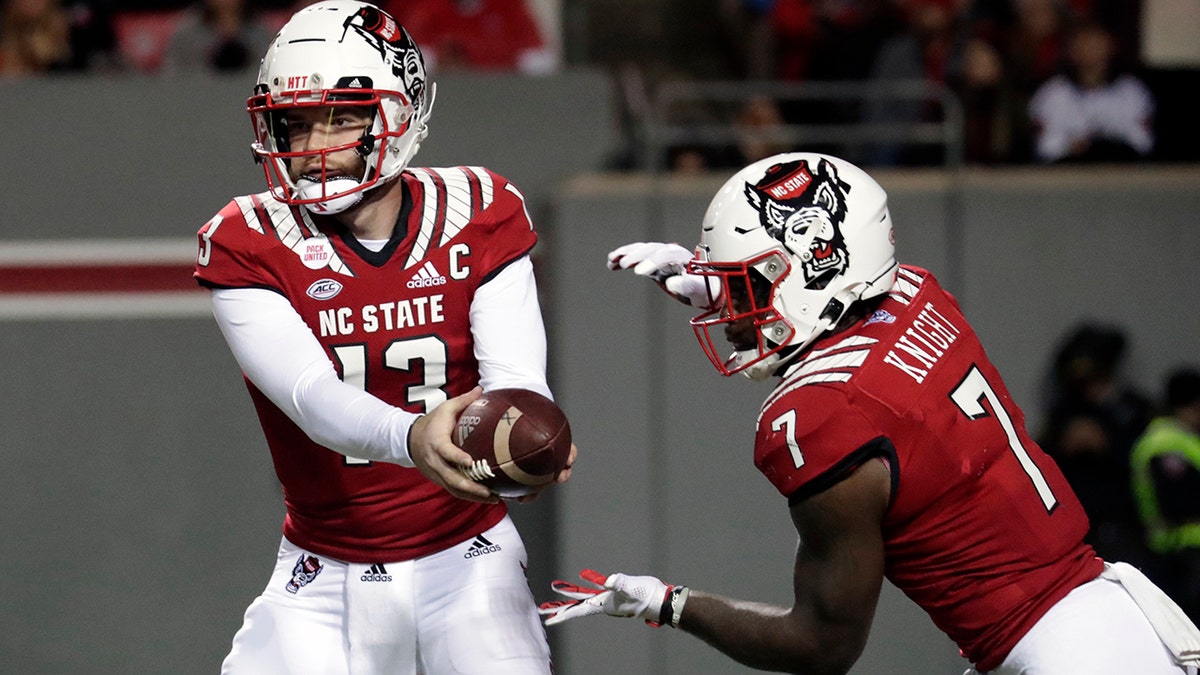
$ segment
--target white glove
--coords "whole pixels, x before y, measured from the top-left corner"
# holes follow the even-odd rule
[[[636,242],[619,247],[607,255],[607,267],[614,270],[633,268],[634,273],[653,279],[666,292],[680,302],[707,310],[717,307],[720,297],[720,287],[716,281],[703,276],[691,274],[686,271],[687,263],[693,256],[691,251],[675,243],[651,242]]]
[[[539,613],[546,617],[545,624],[550,626],[575,618],[603,613],[612,616],[628,618],[636,617],[655,627],[665,624],[675,626],[686,596],[685,587],[671,586],[652,576],[631,576],[619,573],[607,576],[586,568],[580,574],[581,578],[590,583],[595,587],[580,586],[571,582],[559,580],[551,584],[553,591],[570,599],[543,603],[539,606]]]

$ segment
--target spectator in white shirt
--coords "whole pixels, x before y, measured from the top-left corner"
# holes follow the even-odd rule
[[[1148,156],[1154,145],[1153,120],[1155,99],[1145,83],[1135,75],[1118,67],[1114,38],[1106,29],[1096,23],[1084,23],[1072,32],[1067,48],[1065,72],[1053,77],[1038,88],[1030,102],[1029,112],[1036,129],[1035,157],[1042,163],[1101,161],[1133,161]]]

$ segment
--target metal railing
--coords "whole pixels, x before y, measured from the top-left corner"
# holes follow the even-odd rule
[[[948,87],[920,80],[883,82],[831,82],[727,81],[663,83],[634,116],[639,120],[640,168],[655,177],[668,173],[668,152],[679,146],[733,147],[747,131],[733,123],[734,111],[753,97],[767,97],[781,104],[793,103],[822,105],[836,113],[814,123],[787,123],[753,129],[754,140],[774,142],[792,150],[814,150],[838,155],[870,170],[873,166],[868,149],[886,145],[910,148],[920,146],[942,148],[938,161],[925,164],[946,170],[949,178],[944,201],[946,268],[941,272],[944,283],[958,290],[960,302],[965,304],[963,258],[965,250],[962,207],[965,158],[965,115],[960,100]],[[707,112],[696,119],[679,119],[679,109]],[[874,106],[866,116],[867,106]]]
[[[944,149],[942,167],[961,168],[964,154],[964,113],[957,96],[945,86],[919,80],[877,83],[856,81],[838,82],[727,81],[664,83],[658,86],[640,120],[641,169],[655,172],[665,170],[668,151],[683,145],[718,147],[735,145],[747,132],[731,120],[722,119],[720,113],[701,120],[679,120],[678,109],[723,109],[727,113],[754,97],[766,97],[782,105],[794,104],[835,105],[851,112],[832,122],[798,123],[785,122],[770,128],[754,128],[755,139],[799,149],[809,146],[839,146],[853,150],[881,144],[908,146],[939,146]],[[866,105],[899,106],[935,106],[934,121],[903,119],[904,115],[873,115],[874,120],[861,114]]]

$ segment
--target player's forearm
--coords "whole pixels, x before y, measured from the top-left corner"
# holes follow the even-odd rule
[[[394,463],[410,467],[414,466],[409,454],[408,433],[418,416],[390,405],[370,394],[344,383],[330,370],[320,374],[315,380],[301,379],[294,387],[290,404],[281,407],[313,441],[355,459]]]
[[[413,466],[407,447],[407,434],[417,416],[390,405],[360,388],[342,381],[319,343],[286,299],[276,293],[260,289],[227,289],[213,292],[214,316],[238,363],[248,379],[290,419],[314,441],[352,458]]]
[[[689,590],[689,596],[680,620],[679,629],[694,635],[738,662],[753,668],[772,671],[824,675],[842,675],[848,672],[862,650],[862,642],[858,640],[821,640],[822,629],[813,622],[804,620],[793,610],[768,604],[736,600],[694,590]]]
[[[471,304],[470,320],[481,385],[486,390],[509,387],[526,388],[553,399],[546,381],[546,338],[532,265],[527,255],[513,262],[479,288]]]

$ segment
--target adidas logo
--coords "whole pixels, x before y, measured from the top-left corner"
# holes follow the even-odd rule
[[[359,579],[364,582],[390,582],[392,578],[383,564],[373,564]]]
[[[472,541],[463,557],[467,559],[484,555],[502,550],[500,546],[489,541],[482,535],[478,535]]]
[[[348,83],[347,88],[362,88],[361,82],[358,78],[354,78],[351,82]]]
[[[431,261],[426,261],[414,276],[407,282],[407,287],[413,289],[444,285],[447,283],[446,277],[440,274]]]

